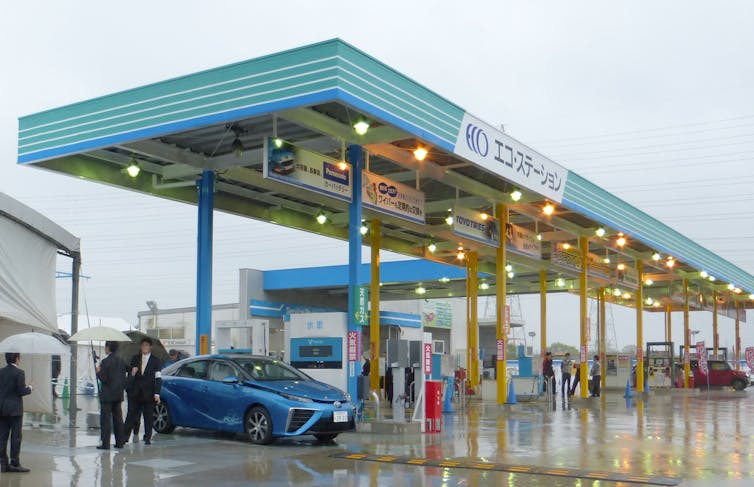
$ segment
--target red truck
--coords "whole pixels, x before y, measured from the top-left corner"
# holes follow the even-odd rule
[[[749,380],[745,372],[732,369],[729,363],[724,360],[708,360],[707,363],[709,374],[705,374],[698,366],[698,361],[692,360],[690,365],[693,373],[696,387],[705,387],[708,383],[708,379],[707,375],[709,375],[709,386],[724,386],[733,387],[736,391],[744,390],[749,384]]]

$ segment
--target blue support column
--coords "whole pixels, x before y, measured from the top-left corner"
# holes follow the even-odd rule
[[[358,289],[361,284],[360,278],[362,237],[360,231],[362,220],[362,206],[361,195],[363,156],[363,149],[357,145],[349,145],[348,150],[348,158],[352,168],[352,201],[349,207],[349,262],[348,285],[348,333],[357,332],[358,342],[356,360],[348,360],[348,378],[347,383],[348,391],[355,402],[357,395],[357,378],[361,373],[360,349],[361,327],[356,320],[355,300],[358,295]]]
[[[214,181],[215,177],[213,171],[203,171],[201,178],[198,182],[198,228],[197,251],[197,279],[196,312],[196,355],[205,354],[210,352],[212,325],[212,270],[213,248],[213,220],[214,198]]]

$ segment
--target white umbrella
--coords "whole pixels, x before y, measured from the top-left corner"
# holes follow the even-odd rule
[[[14,353],[29,354],[52,355],[70,355],[70,348],[52,336],[34,332],[28,332],[9,336],[0,343],[0,353],[5,353],[9,352]]]
[[[96,327],[87,328],[79,331],[69,338],[69,341],[108,341],[131,342],[130,338],[122,332],[113,328],[104,326],[94,326]]]

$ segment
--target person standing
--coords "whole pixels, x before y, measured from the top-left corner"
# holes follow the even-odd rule
[[[555,375],[554,371],[552,353],[550,352],[546,352],[545,357],[543,364],[543,368],[544,384],[545,391],[549,390],[552,394],[554,400],[555,396]]]
[[[118,348],[118,342],[109,341],[104,345],[107,354],[97,368],[97,377],[100,381],[102,386],[100,393],[100,416],[101,444],[96,449],[110,450],[110,438],[113,431],[115,436],[115,448],[122,448],[125,442],[124,433],[124,426],[122,412],[122,405],[126,378],[128,373],[127,367],[124,361],[116,355]]]
[[[571,376],[571,372],[573,365],[573,363],[570,357],[570,353],[565,353],[564,359],[561,364],[561,395],[565,398],[570,394]]]
[[[590,375],[592,376],[592,397],[600,397],[601,379],[601,366],[598,355],[594,355],[594,359],[592,367],[590,371]]]
[[[130,387],[127,416],[126,420],[124,441],[128,440],[132,431],[137,431],[139,416],[143,415],[144,429],[143,441],[147,445],[151,445],[154,406],[160,402],[161,375],[160,371],[162,367],[161,361],[156,356],[152,355],[152,347],[153,343],[151,338],[145,336],[140,343],[140,353],[133,357],[130,365],[133,382]]]
[[[20,360],[20,353],[5,353],[7,366],[0,371],[0,472],[29,472],[30,469],[20,465],[20,451],[22,438],[23,396],[30,394],[33,388],[25,383],[25,372],[18,367]],[[7,454],[7,446],[10,435],[10,463]]]
[[[574,395],[577,387],[580,383],[580,363],[575,363],[574,366],[574,374],[573,383],[569,395],[572,396]]]
[[[369,354],[366,350],[363,354],[364,362],[362,366],[362,371],[361,375],[364,376],[368,376],[370,375],[371,367],[371,362],[369,356]]]

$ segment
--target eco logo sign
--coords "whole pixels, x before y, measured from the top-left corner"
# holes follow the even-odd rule
[[[473,152],[483,157],[486,157],[489,151],[489,140],[485,132],[479,127],[470,123],[466,127],[466,142],[469,149]]]

